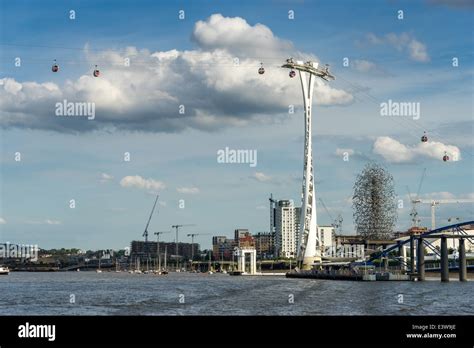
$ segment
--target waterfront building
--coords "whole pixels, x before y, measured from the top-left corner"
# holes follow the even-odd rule
[[[279,257],[289,258],[297,256],[298,236],[299,238],[300,222],[301,208],[295,207],[293,201],[289,200],[280,200],[276,202],[274,214],[275,214],[275,246]]]
[[[327,247],[333,246],[335,241],[335,229],[333,226],[329,225],[327,226],[318,226],[318,235],[320,236],[321,246],[322,250],[323,250]]]
[[[255,246],[257,254],[257,258],[259,259],[263,259],[272,258],[273,256],[274,249],[273,238],[274,237],[272,233],[260,232],[254,236],[255,242]]]
[[[212,236],[212,244],[214,259],[227,261],[232,260],[233,253],[236,243],[234,239],[230,239],[224,236]]]
[[[234,232],[234,239],[237,247],[244,248],[248,248],[255,247],[255,241],[252,235],[249,231],[248,229],[236,229]]]

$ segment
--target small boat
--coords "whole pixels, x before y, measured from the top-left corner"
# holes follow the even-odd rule
[[[211,271],[209,271],[208,274],[212,275],[214,273]]]
[[[102,270],[98,269],[97,268],[96,273],[102,273]]]
[[[0,266],[0,275],[8,275],[10,271],[8,267],[6,267]]]
[[[75,271],[80,272],[80,269],[79,268]]]
[[[243,274],[245,272],[239,271],[231,271],[227,274],[234,276],[239,276]]]

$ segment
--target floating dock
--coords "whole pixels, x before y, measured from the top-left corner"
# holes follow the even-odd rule
[[[322,279],[336,280],[357,281],[411,281],[409,274],[400,274],[388,272],[379,272],[372,274],[363,274],[331,272],[331,273],[319,271],[310,270],[308,271],[295,271],[286,273],[286,278]]]

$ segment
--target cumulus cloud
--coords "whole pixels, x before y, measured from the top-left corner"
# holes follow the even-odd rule
[[[256,74],[262,57],[272,56],[275,49],[284,59],[293,49],[290,43],[275,36],[267,26],[259,24],[251,25],[239,17],[230,18],[219,15],[213,15],[205,21],[200,21],[196,24],[192,37],[199,47],[195,50],[150,52],[146,49],[127,47],[117,51],[107,50],[101,51],[84,49],[85,58],[91,65],[100,60],[101,77],[95,78],[89,73],[74,80],[68,80],[60,85],[53,83],[20,82],[8,77],[0,79],[1,127],[15,127],[52,130],[60,132],[79,132],[99,129],[112,130],[133,130],[155,132],[175,132],[190,128],[212,131],[223,127],[245,125],[249,122],[266,116],[286,113],[288,106],[301,100],[299,82],[294,79],[289,79],[286,71],[275,66],[274,62],[268,64],[264,75]],[[315,89],[315,101],[321,105],[349,104],[353,101],[352,95],[318,80]],[[56,104],[64,101],[76,103],[90,102],[95,104],[95,119],[89,120],[85,117],[59,117],[55,115]],[[234,66],[234,58],[238,52],[239,64]],[[125,66],[126,59],[130,60],[129,66]]]
[[[200,193],[200,192],[199,188],[195,187],[178,187],[176,191],[182,194],[196,194]]]
[[[0,217],[0,224],[6,224],[6,220],[4,218]]]
[[[372,33],[367,34],[366,38],[368,43],[374,45],[386,44],[391,46],[395,48],[401,52],[406,52],[412,60],[420,62],[426,62],[431,61],[425,44],[417,40],[411,33],[404,32],[400,34],[393,33],[389,33],[384,36],[378,36]]]
[[[376,139],[373,146],[373,152],[382,156],[387,161],[393,163],[406,163],[411,162],[419,157],[435,158],[433,159],[441,160],[445,152],[447,153],[451,161],[457,161],[461,159],[460,149],[456,146],[443,144],[442,142],[429,141],[425,143],[420,143],[415,146],[407,146],[390,137],[384,136]]]
[[[209,49],[216,49],[225,48],[231,53],[237,57],[267,57],[269,53],[288,54],[294,51],[292,43],[288,41],[276,37],[268,27],[259,23],[252,26],[245,19],[238,17],[225,17],[220,14],[213,14],[205,21],[198,21],[195,25],[192,37],[195,42],[202,48]]]
[[[164,183],[150,178],[146,179],[140,176],[136,175],[134,176],[126,176],[121,179],[120,184],[122,187],[131,188],[135,188],[149,190],[157,191],[165,188],[166,187]]]
[[[262,172],[257,172],[251,177],[253,178],[260,182],[267,182],[271,180],[271,177],[267,175]]]

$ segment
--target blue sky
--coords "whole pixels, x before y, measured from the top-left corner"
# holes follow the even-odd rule
[[[80,1],[1,1],[0,103],[1,171],[0,240],[39,245],[43,247],[122,248],[141,236],[156,192],[160,194],[159,212],[152,221],[150,231],[167,230],[174,223],[193,223],[183,234],[195,232],[232,236],[234,228],[248,228],[253,232],[269,230],[268,195],[299,202],[302,170],[303,120],[299,82],[277,67],[289,56],[312,57],[330,65],[337,80],[317,87],[313,131],[317,195],[323,199],[332,216],[344,214],[343,233],[353,233],[350,197],[355,177],[369,160],[383,164],[393,174],[397,193],[406,205],[399,212],[397,229],[404,230],[410,225],[406,185],[416,192],[423,167],[428,169],[420,194],[426,198],[474,198],[473,175],[473,58],[473,8],[459,1],[449,6],[442,1],[322,1],[256,1],[232,2]],[[96,119],[92,121],[55,118],[53,104],[64,99],[97,103]],[[388,100],[421,103],[421,118],[380,116],[380,104]],[[216,151],[225,148],[258,150],[258,165],[216,163]],[[440,226],[451,216],[472,220],[474,205],[447,204],[439,207],[437,213]],[[318,218],[321,225],[332,222],[325,210],[318,205]],[[446,149],[461,160],[443,163],[440,158]],[[425,226],[430,224],[428,205],[419,208]],[[421,148],[419,139],[427,129],[431,144]],[[103,75],[95,80],[90,73],[97,63]],[[60,72],[54,75],[50,69],[54,58],[60,63]],[[205,248],[211,244],[209,235],[196,238]],[[117,64],[125,57],[132,57],[128,70]],[[268,71],[261,77],[255,72],[262,61]],[[187,107],[184,117],[175,115],[179,104]],[[242,64],[236,69],[231,58],[238,56]],[[131,154],[131,162],[123,162],[124,151]],[[178,10],[185,10],[185,20],[178,20]],[[76,199],[76,209],[69,209],[69,199]],[[287,114],[289,104],[295,105],[295,114]],[[76,11],[76,20],[69,20],[69,10]],[[397,10],[404,10],[404,20],[397,19]],[[21,67],[14,67],[15,57],[21,57]],[[342,161],[342,152],[350,153],[349,161]],[[459,59],[459,67],[452,67],[452,57]],[[128,187],[122,179],[136,177]],[[13,156],[19,151],[23,159],[18,163]],[[295,19],[287,19],[289,10],[294,10]],[[186,203],[184,208],[178,207],[181,199]],[[351,64],[342,65],[346,56]]]

